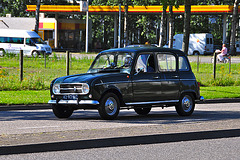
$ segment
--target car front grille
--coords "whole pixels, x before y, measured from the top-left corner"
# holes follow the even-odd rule
[[[80,84],[60,84],[60,93],[63,94],[81,94],[82,92],[82,87],[83,85],[79,83]]]

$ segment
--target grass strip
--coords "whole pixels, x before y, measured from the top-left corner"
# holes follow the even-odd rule
[[[47,103],[50,98],[50,94],[49,90],[25,90],[23,91],[0,91],[0,104],[3,105],[24,104],[40,104]]]

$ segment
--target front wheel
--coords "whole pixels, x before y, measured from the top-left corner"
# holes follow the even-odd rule
[[[195,106],[195,100],[193,96],[191,95],[193,94],[183,94],[181,97],[179,102],[178,105],[175,106],[177,113],[181,116],[189,116],[193,113]]]
[[[40,54],[36,51],[33,51],[32,53],[32,57],[37,58],[39,55]]]
[[[4,56],[6,53],[4,49],[0,49],[0,56]]]
[[[67,106],[61,105],[52,105],[53,112],[56,117],[61,118],[68,118],[72,115],[73,111],[73,109]]]
[[[146,115],[151,111],[151,107],[147,108],[136,108],[138,107],[134,108],[135,112],[140,115]]]
[[[120,108],[120,103],[118,97],[113,93],[108,93],[104,95],[100,102],[100,104],[98,108],[99,115],[100,115],[102,119],[104,119],[109,120],[114,119],[118,116]]]

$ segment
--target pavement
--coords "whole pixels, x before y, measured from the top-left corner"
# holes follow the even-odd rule
[[[25,105],[19,104],[21,105],[0,105],[0,111],[15,110],[37,110],[46,109],[50,109],[52,108],[51,105],[47,104],[35,104]],[[208,104],[213,103],[235,103],[240,102],[240,98],[224,98],[220,99],[205,99],[207,100],[197,102],[198,104],[202,104],[204,103]]]
[[[149,125],[129,127],[114,128],[90,129],[49,132],[17,134],[6,134],[0,135],[0,155],[7,155],[29,153],[37,153],[53,151],[60,151],[73,150],[86,149],[110,147],[121,146],[127,146],[149,144],[164,143],[175,142],[190,141],[208,139],[216,139],[225,138],[240,137],[240,130],[238,121],[225,120],[225,121],[209,121],[206,123],[190,123],[192,122],[184,123],[170,123],[159,125]],[[28,110],[51,109],[51,105],[47,104],[34,104],[30,105],[0,105],[0,111],[15,110]],[[209,99],[199,103],[203,104],[218,103],[240,103],[240,98],[227,98],[225,99]]]

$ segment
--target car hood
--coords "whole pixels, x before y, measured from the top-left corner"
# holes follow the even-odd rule
[[[57,78],[54,83],[56,84],[57,83],[88,83],[90,84],[94,79],[98,79],[103,77],[107,77],[111,76],[112,77],[119,76],[119,73],[91,73],[87,73],[83,74],[73,75]]]

